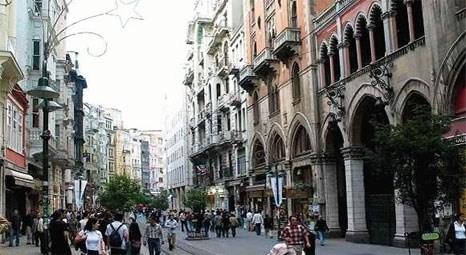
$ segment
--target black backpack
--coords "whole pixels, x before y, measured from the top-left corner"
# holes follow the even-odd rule
[[[116,230],[113,225],[114,224],[110,224],[110,225],[113,230],[109,237],[109,243],[111,247],[116,247],[120,248],[121,247],[123,242],[122,238],[119,233],[118,231],[123,225],[123,223],[121,223],[121,224]]]

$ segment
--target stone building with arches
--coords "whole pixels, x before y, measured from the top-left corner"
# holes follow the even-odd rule
[[[375,174],[363,157],[363,149],[375,147],[373,140],[375,123],[397,125],[410,118],[415,107],[419,105],[430,106],[434,112],[453,115],[452,129],[445,137],[457,139],[458,146],[464,146],[466,123],[465,57],[466,53],[465,34],[465,1],[405,0],[344,0],[336,1],[319,16],[313,20],[318,82],[316,109],[319,115],[314,133],[317,137],[314,150],[322,167],[322,208],[330,228],[338,233],[339,228],[349,241],[402,246],[405,242],[404,233],[417,231],[417,219],[413,208],[398,203],[393,185],[393,177],[388,174]]]
[[[262,211],[270,215],[277,213],[271,186],[270,177],[279,171],[284,177],[283,200],[280,207],[285,214],[307,214],[311,204],[318,204],[323,198],[316,187],[321,183],[322,174],[316,155],[318,112],[314,106],[317,101],[317,85],[316,66],[312,64],[314,51],[314,44],[311,35],[313,25],[311,20],[329,6],[332,1],[272,1],[249,0],[244,2],[245,21],[244,25],[246,48],[246,64],[239,72],[239,85],[249,93],[247,113],[248,117],[247,129],[248,133],[249,184],[245,187],[247,200],[246,205],[250,210]]]

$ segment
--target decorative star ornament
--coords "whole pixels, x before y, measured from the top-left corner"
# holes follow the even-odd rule
[[[143,18],[136,10],[137,5],[138,5],[140,0],[136,0],[130,1],[115,0],[115,5],[116,5],[114,9],[107,12],[106,14],[109,15],[115,16],[119,18],[122,28],[125,28],[130,19],[141,20],[143,20]]]

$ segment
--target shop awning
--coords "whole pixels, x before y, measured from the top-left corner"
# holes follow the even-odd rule
[[[32,176],[28,174],[17,171],[10,169],[7,168],[5,174],[6,176],[10,176],[14,179],[14,183],[15,185],[29,188],[34,188],[34,180]]]

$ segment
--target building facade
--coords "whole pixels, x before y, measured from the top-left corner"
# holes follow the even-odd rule
[[[191,130],[189,136],[189,154],[193,167],[193,185],[207,188],[209,208],[222,208],[234,211],[241,202],[240,189],[246,180],[245,161],[245,143],[246,135],[241,124],[246,122],[246,118],[244,102],[245,96],[240,90],[236,76],[243,62],[244,42],[242,26],[243,22],[243,1],[196,1],[195,6],[195,16],[188,28],[188,37],[187,42],[190,46],[188,57],[188,65],[184,83],[187,87],[187,101],[188,123]]]
[[[170,208],[176,210],[185,209],[184,200],[185,193],[192,185],[192,166],[189,161],[187,150],[187,139],[185,139],[189,131],[187,127],[187,118],[185,108],[177,111],[172,115],[167,117],[165,124],[164,143],[165,147],[166,181],[167,189],[171,195],[170,202]]]

